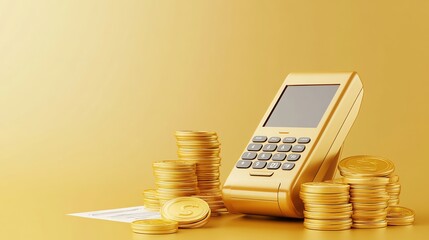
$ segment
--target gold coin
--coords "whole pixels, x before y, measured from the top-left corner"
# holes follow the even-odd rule
[[[353,210],[378,210],[387,208],[387,202],[383,202],[379,203],[353,203]]]
[[[391,175],[389,176],[390,180],[389,182],[392,183],[398,183],[399,181],[399,176],[397,175]]]
[[[371,217],[353,217],[352,215],[353,222],[359,224],[369,224],[376,223],[382,221],[386,221],[386,217],[385,216]]]
[[[189,139],[178,138],[180,139],[175,139],[177,140],[176,143],[180,145],[181,144],[217,144],[221,143],[216,139],[212,138],[199,138]]]
[[[211,211],[209,211],[207,215],[203,220],[193,223],[182,224],[181,223],[180,228],[198,228],[203,226],[208,223],[209,219],[211,216]]]
[[[354,156],[346,158],[340,161],[338,168],[340,169],[341,175],[369,177],[374,177],[379,176],[377,177],[387,176],[394,171],[394,164],[390,160],[380,157],[376,156],[362,155]]]
[[[385,201],[389,200],[389,196],[381,196],[379,197],[370,197],[372,198],[366,197],[354,197],[350,198],[350,202],[355,203],[355,202],[360,203],[370,203],[387,202]]]
[[[203,220],[207,215],[210,211],[209,205],[203,200],[198,198],[192,197],[181,197],[170,200],[163,205],[161,209],[161,214],[164,218],[172,220],[179,222],[179,225],[183,224],[194,223]]]
[[[348,177],[344,177],[344,182],[349,184],[364,185],[387,185],[389,182],[389,178],[383,177],[350,177],[346,176]]]
[[[193,138],[200,139],[209,138],[213,138],[217,137],[217,136],[216,132],[206,131],[196,131],[186,130],[182,130],[180,131],[176,131],[175,134],[176,138],[181,139],[186,139]]]
[[[387,192],[385,188],[371,189],[372,188],[362,189],[363,188],[359,189],[353,188],[350,190],[350,194],[369,194],[367,195],[376,194],[387,194]]]
[[[386,217],[384,216],[365,217],[354,217],[352,216],[354,223],[365,224],[376,222],[383,221],[387,220],[386,219]]]
[[[156,195],[156,189],[147,189],[142,192],[145,194],[152,194]]]
[[[195,149],[197,151],[201,149],[212,149],[217,151],[221,151],[219,149],[220,144],[215,145],[211,144],[186,144],[188,145],[180,144],[182,145],[177,145],[181,150],[185,149],[192,150],[190,149]]]
[[[174,221],[163,219],[147,219],[143,220],[138,220],[131,223],[132,228],[134,232],[138,233],[153,234],[159,234],[172,233],[177,232],[178,227],[178,223]]]
[[[414,220],[410,221],[403,221],[399,222],[388,220],[388,225],[391,226],[401,226],[412,225],[414,222]]]
[[[304,224],[303,224],[305,228],[313,230],[326,231],[334,231],[347,230],[351,229],[352,223],[344,224],[334,224],[336,225],[328,224],[315,224],[304,221]]]
[[[351,199],[359,201],[364,201],[367,199],[369,199],[371,201],[386,201],[390,199],[390,197],[388,194],[382,193],[384,194],[355,194],[351,195]]]
[[[386,188],[388,190],[394,190],[399,189],[400,191],[401,185],[402,184],[396,183],[391,183],[387,185]]]
[[[396,226],[405,225],[409,225],[413,223],[414,221],[415,215],[414,211],[408,208],[403,207],[399,206],[389,206],[387,209],[387,218],[388,225]]]
[[[160,231],[144,230],[133,229],[133,232],[136,234],[149,234],[153,235],[168,234],[176,233],[178,230],[179,229],[164,230]]]
[[[186,193],[176,192],[178,193],[164,194],[160,194],[158,198],[160,200],[169,200],[175,198],[181,197],[185,197],[193,195],[197,192],[196,191],[194,192]]]
[[[332,193],[317,193],[305,192],[301,191],[300,194],[301,197],[320,198],[329,198],[344,197],[349,196],[349,194],[348,192]]]
[[[352,220],[349,216],[349,218],[339,219],[323,219],[325,220],[318,219],[314,219],[306,218],[305,217],[304,222],[312,224],[329,225],[337,225],[352,224]]]
[[[334,183],[318,182],[309,182],[301,184],[301,191],[303,192],[316,193],[337,193],[348,192],[349,190],[349,185],[345,184]]]
[[[158,187],[162,187],[171,188],[171,187],[176,188],[195,188],[197,186],[197,182],[193,183],[193,182],[188,183],[184,182],[156,182],[156,184]]]
[[[179,155],[180,160],[183,161],[194,161],[198,164],[218,164],[221,162],[221,158],[217,155],[218,156],[201,156],[197,155],[185,156],[181,156]]]
[[[352,211],[352,206],[348,207],[340,208],[320,207],[311,207],[305,206],[305,210],[311,212],[328,213],[334,213],[347,212]]]
[[[373,196],[389,196],[388,192],[384,189],[380,189],[382,190],[366,190],[350,191],[350,196],[368,196],[366,197]]]
[[[352,206],[352,204],[350,203],[338,204],[334,205],[320,204],[309,203],[305,203],[304,206],[306,209],[313,208],[323,208],[336,209],[351,208]]]
[[[387,226],[387,222],[385,221],[376,221],[378,222],[364,223],[356,223],[354,222],[352,226],[354,228],[366,229],[379,228],[383,228]]]
[[[377,191],[377,190],[380,191],[386,190],[386,185],[359,185],[353,184],[355,185],[350,185],[350,190],[351,192],[356,191],[356,192],[361,191],[370,191],[368,190]]]
[[[352,224],[353,223],[341,224],[332,225],[322,224],[315,224],[304,221],[304,227],[308,229],[314,230],[325,231],[334,231],[347,230],[351,228]]]
[[[133,233],[148,234],[168,234],[175,233],[179,230],[178,229],[162,230],[146,230],[134,229]]]
[[[308,211],[304,211],[304,216],[305,218],[318,219],[324,220],[331,219],[341,219],[350,218],[352,215],[352,211],[347,212],[333,213],[314,212]]]
[[[216,135],[216,132],[212,131],[204,131],[186,130],[177,130],[175,133],[176,136],[207,136]]]
[[[399,205],[399,200],[394,200],[390,201],[389,199],[388,204],[388,206],[395,206]]]
[[[337,183],[344,184],[344,179],[342,178],[334,178],[336,179],[326,180],[323,182],[332,183]]]
[[[332,194],[324,193],[315,193],[305,192],[301,191],[299,194],[301,198],[305,198],[314,199],[312,198],[319,199],[331,199],[342,198],[346,198],[350,197],[349,192],[337,193],[330,193]]]
[[[385,209],[382,209],[378,210],[374,210],[370,211],[362,210],[354,210],[353,212],[353,216],[360,217],[368,217],[385,216],[383,217],[387,216],[387,210]]]
[[[185,161],[179,160],[164,160],[160,161],[157,161],[153,163],[153,166],[166,167],[192,167],[193,165],[194,164]]]
[[[176,172],[160,171],[154,171],[154,175],[156,179],[160,179],[164,180],[171,179],[171,180],[182,179],[187,176],[190,181],[197,181],[197,176],[195,172],[196,171],[189,171],[181,173]]]
[[[220,148],[221,144],[218,140],[217,138],[207,137],[209,138],[176,138],[176,145],[180,148],[193,148],[193,145],[197,145],[202,146],[198,148]]]
[[[349,198],[345,198],[343,199],[333,199],[329,200],[319,199],[303,199],[303,202],[306,203],[318,204],[335,205],[340,204],[347,203],[349,202]]]

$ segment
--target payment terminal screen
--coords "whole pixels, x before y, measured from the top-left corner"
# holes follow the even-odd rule
[[[337,90],[340,85],[305,85],[301,86],[287,86],[280,97],[274,108],[270,114],[263,127],[290,127],[313,128],[317,127],[320,121],[331,101]]]

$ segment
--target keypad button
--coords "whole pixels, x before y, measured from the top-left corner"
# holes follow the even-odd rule
[[[276,144],[265,144],[263,148],[263,151],[268,152],[272,152],[276,150],[277,146]]]
[[[247,152],[243,153],[243,154],[241,158],[244,160],[252,160],[256,158],[257,154],[258,153],[252,152]]]
[[[268,141],[270,143],[279,143],[281,140],[281,138],[279,137],[270,137]]]
[[[237,168],[241,168],[245,169],[250,167],[252,164],[252,162],[251,161],[241,160],[237,162],[236,166]]]
[[[265,142],[267,139],[267,137],[265,136],[254,136],[252,140],[254,142],[259,142],[257,143],[261,142]]]
[[[295,145],[294,147],[293,145],[292,152],[303,152],[305,149],[305,145]]]
[[[303,144],[310,143],[311,139],[308,137],[301,137],[298,139],[298,143]]]
[[[280,168],[281,164],[280,162],[269,162],[267,166],[267,169],[274,170]]]
[[[283,144],[279,146],[278,152],[289,152],[291,150],[292,146],[293,145],[287,144]]]
[[[257,151],[261,150],[263,145],[261,144],[249,144],[247,148],[248,151]]]
[[[258,160],[269,160],[271,158],[272,154],[270,153],[260,153],[258,157]]]
[[[257,161],[253,164],[252,168],[255,169],[262,169],[268,164],[265,162],[261,161]]]
[[[296,161],[300,159],[301,155],[299,154],[290,154],[287,156],[287,160],[290,161]]]
[[[294,168],[295,164],[293,163],[285,163],[282,165],[282,169],[285,170],[292,170]]]
[[[286,137],[283,139],[283,143],[294,143],[296,140],[296,138],[294,137]]]
[[[281,161],[285,160],[286,156],[286,154],[282,153],[275,153],[272,158],[273,161]]]

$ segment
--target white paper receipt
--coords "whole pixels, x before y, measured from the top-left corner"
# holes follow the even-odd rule
[[[129,223],[135,221],[135,220],[148,219],[160,218],[160,213],[158,212],[146,210],[144,206],[137,206],[135,207],[121,208],[117,209],[103,210],[89,212],[77,213],[67,214],[73,216],[89,218],[114,221],[121,222],[125,222]]]

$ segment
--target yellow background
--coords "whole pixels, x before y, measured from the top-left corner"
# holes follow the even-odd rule
[[[395,162],[402,186],[401,204],[416,210],[416,225],[409,227],[393,227],[377,230],[356,230],[341,232],[319,232],[304,230],[301,222],[239,216],[226,216],[214,219],[206,228],[181,231],[177,234],[158,237],[164,239],[217,238],[253,239],[258,236],[272,239],[301,238],[361,239],[366,236],[391,239],[422,238],[428,234],[429,220],[427,180],[429,165],[427,156],[429,131],[428,123],[429,15],[429,1],[356,1],[346,0],[324,1],[178,1],[151,0],[120,1],[0,1],[0,239],[133,239],[129,225],[64,216],[68,213],[142,205],[141,190],[153,187],[151,161],[175,158],[176,148],[173,133],[176,129],[215,130],[220,136],[223,151],[222,180],[225,179],[285,77],[289,72],[320,72],[357,70],[364,84],[365,95],[359,116],[346,141],[343,156],[358,154],[374,154],[388,157]]]

